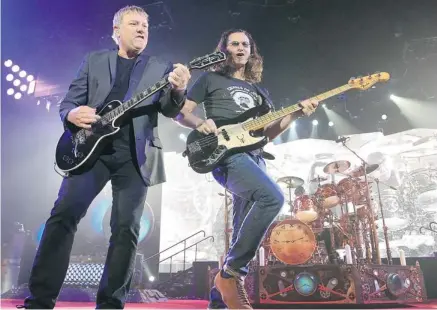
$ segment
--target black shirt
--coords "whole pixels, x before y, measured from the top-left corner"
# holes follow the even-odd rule
[[[115,100],[122,102],[124,102],[125,97],[129,87],[130,76],[136,60],[136,58],[128,59],[118,56],[117,60],[115,81],[110,93],[106,99],[105,103]],[[127,116],[121,124],[120,131],[112,137],[112,143],[108,144],[104,151],[104,154],[114,154],[121,159],[131,159],[131,144],[130,144],[132,125],[132,119]]]
[[[206,117],[215,121],[222,120],[229,120],[234,118],[246,111],[262,104],[262,98],[258,93],[256,88],[249,83],[242,80],[226,76],[213,72],[206,72],[198,78],[188,93],[187,98],[199,104],[203,103],[205,111]]]

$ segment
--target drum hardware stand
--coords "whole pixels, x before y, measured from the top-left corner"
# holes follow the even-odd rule
[[[356,259],[357,263],[363,259],[363,254],[361,240],[360,235],[359,224],[359,220],[357,211],[355,203],[352,200],[352,203],[354,211],[353,229],[355,232],[355,236],[356,240],[355,241]]]
[[[220,196],[224,196],[225,200],[225,204],[224,208],[225,208],[224,212],[225,230],[224,228],[225,240],[225,251],[224,255],[227,255],[228,252],[230,247],[230,233],[231,229],[229,227],[229,208],[232,204],[232,196],[231,198],[230,193],[226,188],[224,194],[220,193],[219,194]]]
[[[388,229],[385,222],[385,218],[383,210],[383,206],[381,197],[379,183],[380,183],[379,179],[375,178],[374,179],[375,183],[376,182],[378,193],[379,204],[381,212],[381,216],[383,225],[383,230],[386,247],[388,265],[392,265],[393,264],[392,260],[391,251],[390,249],[388,237],[387,230]]]
[[[337,255],[336,256],[337,252],[335,250],[335,238],[333,228],[334,230],[333,218],[334,216],[332,212],[330,212],[329,219],[329,223],[330,225],[329,230],[330,236],[331,250],[330,252],[332,253],[328,253],[328,256],[331,256],[329,260],[331,262],[334,264],[338,264],[339,263]]]
[[[432,232],[437,233],[437,229],[433,229],[432,225],[437,226],[437,222],[433,222],[435,221],[429,223],[428,227],[422,226],[420,227],[419,231],[422,235],[423,234],[423,230],[427,230]]]
[[[362,158],[354,151],[346,145],[346,139],[344,139],[341,142],[344,147],[354,154],[357,158],[361,160],[363,169],[366,186],[366,193],[369,210],[370,220],[371,233],[372,255],[372,262],[375,264],[381,264],[381,260],[378,241],[377,237],[377,233],[375,223],[375,218],[372,207],[368,180],[366,169],[368,165],[366,161]]]

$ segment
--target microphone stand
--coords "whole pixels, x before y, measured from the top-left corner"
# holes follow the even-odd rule
[[[387,231],[387,226],[386,226],[384,214],[383,209],[382,201],[381,197],[379,184],[380,182],[378,178],[374,178],[375,181],[377,185],[379,201],[380,208],[381,212],[381,216],[383,225],[383,229],[386,246],[386,250],[387,254],[388,265],[392,265],[392,258],[389,243]]]
[[[377,235],[373,210],[371,203],[370,192],[368,184],[368,180],[366,170],[367,165],[368,165],[366,161],[355,152],[346,145],[346,141],[343,139],[340,141],[342,145],[356,156],[362,163],[366,186],[366,193],[370,217],[371,233],[372,258],[373,264],[381,264],[381,260],[378,240]]]

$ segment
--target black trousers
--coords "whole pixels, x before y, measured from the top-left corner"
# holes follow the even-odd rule
[[[96,302],[98,308],[105,308],[120,309],[124,307],[125,301],[131,282],[140,227],[140,221],[143,211],[147,192],[147,188],[132,160],[121,162],[108,155],[104,155],[89,172],[79,175],[75,175],[64,178],[60,188],[58,196],[45,227],[30,276],[29,287],[31,295],[25,301],[25,308],[54,308],[55,304],[68,269],[70,255],[78,223],[85,215],[92,201],[110,180],[112,184],[113,202],[110,223],[112,233],[103,274],[101,280]]]

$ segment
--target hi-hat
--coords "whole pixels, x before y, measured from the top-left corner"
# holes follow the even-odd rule
[[[286,177],[282,177],[277,180],[277,183],[283,183],[285,184],[287,188],[296,188],[304,184],[304,180],[300,178],[293,176],[284,176]]]
[[[347,170],[350,166],[352,164],[348,161],[342,160],[338,161],[335,161],[328,164],[324,167],[323,171],[328,174],[342,173]]]

